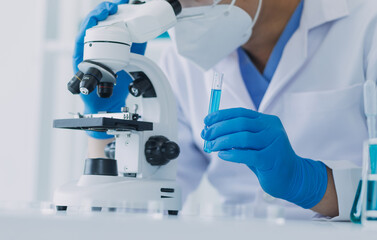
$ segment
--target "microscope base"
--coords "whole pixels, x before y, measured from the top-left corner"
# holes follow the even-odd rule
[[[99,209],[106,208],[110,209],[123,208],[127,208],[144,210],[150,204],[161,204],[162,210],[168,211],[170,215],[176,215],[181,208],[181,192],[179,187],[174,180],[148,180],[135,178],[114,176],[83,175],[78,182],[73,182],[62,186],[55,191],[54,196],[54,203],[57,207],[57,211],[64,211],[71,207],[90,207],[93,209]]]

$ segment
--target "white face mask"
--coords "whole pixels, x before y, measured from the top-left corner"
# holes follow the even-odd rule
[[[169,34],[176,46],[178,53],[182,56],[190,60],[203,69],[207,70],[211,68],[228,55],[240,46],[248,41],[252,33],[252,29],[259,15],[262,3],[262,0],[260,0],[254,22],[251,18],[244,10],[234,5],[235,0],[229,5],[219,5],[215,4],[210,6],[206,6],[183,8],[182,12],[178,17],[178,22],[174,28],[169,30]]]

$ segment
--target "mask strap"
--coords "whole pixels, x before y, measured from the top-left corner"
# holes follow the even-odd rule
[[[252,27],[254,27],[254,26],[258,19],[261,11],[262,6],[262,2],[264,1],[260,0],[259,1],[259,2],[256,14],[253,21]]]
[[[208,13],[201,13],[194,15],[190,16],[186,16],[184,17],[178,16],[177,19],[179,21],[183,21],[187,20],[200,18],[205,16]],[[232,0],[228,7],[223,13],[228,13],[230,10],[235,4],[236,0]],[[214,0],[213,4],[211,5],[211,9],[212,8],[219,4],[222,0]],[[259,7],[260,9],[261,1],[261,0],[260,1]],[[259,14],[259,11],[256,13]],[[260,10],[259,8],[258,10]]]
[[[232,1],[225,12],[229,12],[231,8],[235,5],[236,0],[232,0]],[[217,1],[217,3],[219,2],[221,1]]]
[[[223,0],[214,0],[212,5],[215,6],[213,5],[217,5]]]

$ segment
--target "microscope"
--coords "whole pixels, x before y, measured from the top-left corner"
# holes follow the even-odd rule
[[[132,208],[142,208],[142,203],[155,202],[162,203],[163,210],[170,215],[177,215],[181,207],[181,194],[180,189],[176,182],[176,160],[180,151],[177,143],[177,124],[176,101],[169,83],[166,77],[156,63],[144,56],[130,53],[131,43],[142,43],[155,38],[175,25],[177,21],[176,17],[182,9],[178,0],[154,0],[150,1],[119,5],[118,12],[96,26],[86,31],[83,62],[78,65],[79,70],[68,84],[68,89],[74,94],[89,94],[97,88],[98,97],[107,98],[112,95],[113,88],[116,84],[117,72],[123,70],[131,76],[133,81],[129,86],[129,94],[126,101],[126,106],[115,113],[102,112],[85,115],[80,114],[70,119],[56,119],[53,124],[55,128],[102,131],[114,136],[116,140],[105,148],[106,158],[87,158],[84,167],[84,173],[78,180],[62,186],[55,191],[53,201],[58,211],[65,211],[70,207],[80,206],[84,203],[89,203],[91,208],[97,210],[122,208],[129,203]]]

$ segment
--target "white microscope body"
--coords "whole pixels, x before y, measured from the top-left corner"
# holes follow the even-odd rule
[[[82,115],[74,119],[62,119],[54,121],[54,127],[59,128],[94,130],[102,130],[115,137],[115,159],[87,159],[84,172],[78,181],[67,184],[56,190],[53,201],[59,210],[65,210],[71,206],[79,206],[89,203],[92,207],[103,208],[117,208],[124,207],[127,203],[136,205],[151,202],[161,202],[164,210],[168,210],[170,214],[177,214],[181,207],[181,194],[180,189],[176,182],[176,158],[180,152],[177,143],[177,118],[175,98],[166,76],[154,62],[144,56],[130,53],[131,43],[142,43],[155,38],[176,24],[176,14],[180,13],[181,7],[178,1],[153,0],[143,4],[131,4],[119,5],[118,13],[101,22],[97,26],[87,30],[85,39],[84,52],[84,60],[78,67],[80,71],[69,84],[70,92],[88,94],[97,86],[97,93],[106,97],[111,96],[113,86],[116,82],[116,72],[123,70],[130,74],[135,81],[129,87],[130,93],[127,99],[126,109],[118,113],[102,113],[87,115]],[[128,110],[133,108],[136,112],[132,113]]]

